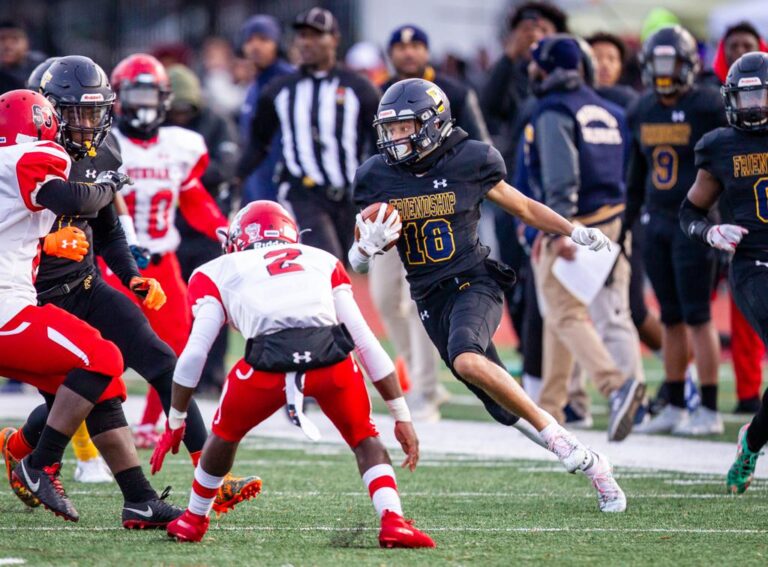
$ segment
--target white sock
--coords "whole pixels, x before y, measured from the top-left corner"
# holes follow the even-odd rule
[[[188,509],[194,514],[202,516],[207,516],[210,512],[219,489],[223,483],[224,477],[219,477],[211,475],[203,470],[199,464],[195,470],[193,484]]]
[[[401,516],[403,515],[401,503],[397,488],[394,470],[391,465],[385,464],[380,464],[372,467],[365,472],[362,477],[364,483],[369,492],[374,508],[381,518],[386,510],[391,511]]]
[[[546,443],[548,447],[551,445],[551,440],[556,437],[568,432],[556,422],[553,422],[539,432],[539,435],[544,442]]]

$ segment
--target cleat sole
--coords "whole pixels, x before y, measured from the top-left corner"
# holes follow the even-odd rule
[[[232,498],[228,500],[220,502],[216,501],[213,505],[213,509],[216,513],[217,517],[227,513],[231,510],[238,504],[244,501],[253,499],[261,493],[263,482],[259,479],[248,484]]]

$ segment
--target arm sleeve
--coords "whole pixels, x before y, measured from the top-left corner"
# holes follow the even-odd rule
[[[207,302],[200,305],[196,311],[195,318],[189,338],[185,347],[179,358],[174,371],[173,381],[184,387],[195,388],[199,382],[208,354],[226,319],[223,308],[217,302]]]
[[[481,191],[481,199],[496,185],[507,177],[507,172],[505,163],[499,151],[492,146],[488,145],[485,159],[479,170],[479,184]]]
[[[538,119],[535,126],[537,148],[541,164],[541,174],[545,204],[565,218],[571,218],[577,213],[578,193],[580,186],[580,172],[578,152],[574,143],[575,127],[571,118],[559,112],[546,110]]]
[[[185,219],[194,229],[204,234],[213,240],[217,240],[216,229],[228,225],[227,220],[219,209],[215,201],[205,189],[199,179],[185,186],[187,188],[180,193],[179,202],[179,208]]]
[[[639,143],[635,137],[633,137],[628,160],[627,173],[627,200],[624,225],[631,228],[638,217],[643,206],[645,195],[645,185],[647,174],[647,164],[640,148]]]
[[[280,125],[279,119],[275,106],[275,101],[269,88],[259,98],[256,112],[251,121],[250,136],[249,142],[239,161],[237,168],[238,177],[244,179],[258,167],[268,155],[272,140]]]
[[[94,252],[103,258],[108,266],[120,279],[124,286],[128,287],[130,280],[134,277],[141,277],[134,258],[130,250],[122,227],[113,206],[109,205],[101,210],[96,218],[90,222],[93,230],[94,242]]]
[[[64,181],[60,179],[51,179],[41,186],[37,194],[37,203],[59,215],[89,215],[97,212],[111,203],[114,196],[113,186],[109,184],[93,184]]]
[[[339,321],[345,325],[353,338],[355,345],[355,352],[371,381],[375,382],[384,378],[395,371],[394,364],[370,329],[354,299],[350,286],[339,286],[334,289],[334,304]]]

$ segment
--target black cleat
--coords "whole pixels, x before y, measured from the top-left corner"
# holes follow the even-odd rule
[[[167,487],[159,497],[140,503],[125,502],[123,507],[122,518],[123,527],[127,529],[155,529],[164,528],[171,522],[183,514],[183,510],[164,501],[170,491],[170,487]]]
[[[29,466],[29,457],[25,457],[17,464],[12,473],[13,481],[19,483],[42,503],[45,508],[66,520],[75,522],[79,521],[79,514],[67,496],[59,478],[61,464],[57,463],[37,469]]]

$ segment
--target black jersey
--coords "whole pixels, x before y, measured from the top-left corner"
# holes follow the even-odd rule
[[[488,257],[489,249],[480,243],[477,231],[481,203],[488,191],[506,177],[506,169],[500,153],[490,145],[466,138],[450,149],[423,175],[418,176],[401,167],[388,166],[381,155],[372,156],[358,169],[353,186],[355,203],[362,208],[376,202],[389,202],[399,211],[403,226],[397,248],[406,270],[413,299],[421,299],[437,284],[449,278],[473,271]]]
[[[35,284],[38,291],[40,292],[89,274],[94,271],[94,253],[102,255],[112,270],[126,283],[134,276],[139,275],[135,262],[126,243],[124,234],[112,203],[95,214],[84,216],[59,216],[54,223],[52,232],[67,226],[76,226],[85,232],[91,245],[86,258],[79,262],[42,253],[40,266]],[[69,180],[77,182],[93,183],[100,172],[118,169],[122,164],[119,143],[110,132],[98,149],[97,155],[93,157],[87,156],[72,163]]]
[[[718,91],[711,87],[697,87],[691,89],[673,106],[666,106],[660,103],[655,92],[647,91],[628,111],[628,122],[632,132],[632,152],[628,182],[628,192],[636,194],[644,190],[644,201],[648,211],[665,213],[676,218],[681,204],[696,177],[696,168],[694,164],[694,147],[702,136],[713,129],[727,125],[722,99]],[[644,182],[644,189],[640,187]]]
[[[739,225],[749,230],[736,249],[736,255],[745,254],[764,260],[768,258],[768,133],[747,132],[725,126],[705,135],[696,146],[696,167],[708,171],[720,182],[723,190],[719,199],[719,209],[724,223]]]

